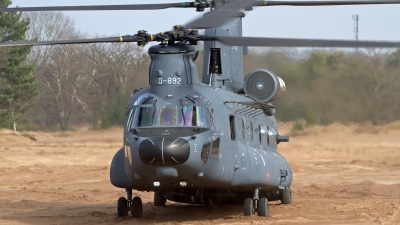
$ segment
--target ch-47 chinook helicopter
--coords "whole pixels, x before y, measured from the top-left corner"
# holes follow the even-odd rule
[[[275,109],[271,102],[281,97],[285,90],[285,85],[282,79],[265,69],[256,69],[243,78],[243,58],[248,46],[319,47],[400,47],[400,42],[380,42],[242,37],[242,18],[246,15],[242,12],[260,6],[292,5],[297,6],[379,4],[396,4],[400,1],[389,0],[293,1],[216,0],[212,1],[197,0],[193,2],[188,2],[164,4],[73,6],[1,8],[0,12],[26,11],[133,10],[148,10],[192,7],[201,13],[206,8],[211,8],[210,12],[184,26],[175,26],[173,30],[155,34],[149,34],[143,30],[131,36],[76,40],[1,43],[0,46],[24,46],[93,43],[100,42],[137,42],[141,47],[154,40],[161,43],[149,48],[148,53],[152,60],[149,70],[149,87],[134,91],[127,107],[123,146],[115,155],[112,161],[110,171],[110,180],[114,186],[126,189],[127,196],[118,199],[117,208],[118,216],[124,216],[131,212],[132,216],[137,218],[142,217],[142,198],[132,196],[132,190],[154,191],[154,202],[156,206],[164,205],[167,200],[178,202],[198,204],[244,204],[244,215],[248,216],[256,213],[260,216],[269,217],[268,202],[278,200],[285,204],[291,204],[292,200],[290,187],[293,179],[293,173],[286,159],[276,151],[279,143],[289,141],[289,137],[279,135],[277,123],[274,117]],[[197,58],[198,52],[195,46],[200,41],[205,41],[202,82],[199,82],[197,68],[193,61]],[[204,35],[199,35],[196,29],[206,29]]]

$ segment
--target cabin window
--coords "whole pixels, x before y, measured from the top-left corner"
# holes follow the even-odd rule
[[[207,119],[205,109],[204,107],[194,106],[182,106],[184,107],[180,107],[179,126],[191,126],[208,127]]]
[[[219,152],[220,141],[220,137],[216,136],[212,136],[212,147],[211,156],[218,156]]]
[[[252,143],[253,141],[253,124],[254,123],[250,122],[250,125],[249,130],[250,128],[249,132]]]
[[[130,147],[130,144],[128,140],[126,140],[125,143],[124,147],[125,153],[125,157],[128,158],[129,164],[132,165],[132,155]]]
[[[242,120],[242,136],[244,141],[245,137],[246,131],[245,126],[245,122],[243,118]]]
[[[203,145],[202,151],[201,154],[201,159],[205,165],[207,162],[209,157],[212,158],[216,158],[219,156],[220,138],[219,136],[213,135],[213,136],[208,138]]]
[[[243,140],[246,139],[246,122],[245,124],[244,119],[242,119],[242,132]]]
[[[139,109],[138,107],[137,114],[138,114],[136,124],[135,122],[136,127],[142,127],[153,126],[157,126],[157,120],[158,122],[157,113],[157,108],[155,107],[140,107]]]
[[[160,120],[160,126],[176,126],[177,120],[177,107],[175,106],[163,106],[161,107]]]
[[[208,159],[211,146],[211,137],[209,137],[205,142],[203,145],[202,151],[201,154],[201,159],[205,165],[207,163]]]
[[[269,146],[268,137],[268,129],[264,126],[260,126],[259,137],[260,135],[260,143],[262,143],[263,139],[264,137],[266,141],[267,139],[267,143]]]
[[[229,118],[230,128],[230,132],[231,140],[235,140],[235,117],[234,115],[230,115]]]
[[[269,127],[268,130],[268,141],[269,147],[276,147],[276,137],[277,133],[273,128]]]

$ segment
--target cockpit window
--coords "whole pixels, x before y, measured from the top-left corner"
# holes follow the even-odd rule
[[[130,109],[129,112],[128,120],[126,126],[126,131],[130,131],[129,130],[131,127],[132,121],[134,117],[134,113],[135,111],[134,109]]]
[[[206,127],[208,126],[207,119],[204,107],[196,106],[181,106],[180,109],[179,126],[193,126]]]
[[[209,119],[206,113],[206,108],[201,106],[162,106],[158,108],[153,106],[143,107],[138,107],[134,110],[135,112],[132,121],[130,129],[137,127],[162,126],[170,126],[193,127],[209,127]]]
[[[157,108],[155,107],[139,107],[137,111],[137,119],[136,124],[135,122],[136,127],[157,126],[158,117],[157,112]]]
[[[148,95],[147,93],[143,95],[138,98],[134,103],[134,105],[150,104],[153,104],[154,102],[154,97],[149,95],[149,93]]]
[[[190,103],[190,102],[200,104],[198,103],[202,104],[207,105],[211,103],[205,98],[206,97],[200,94],[195,92],[196,93],[192,93],[186,96],[185,95],[185,100]]]
[[[175,106],[163,106],[161,107],[160,122],[160,126],[176,126],[177,111],[177,107]]]

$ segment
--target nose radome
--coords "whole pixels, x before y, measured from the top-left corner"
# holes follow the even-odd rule
[[[190,147],[189,143],[185,140],[181,138],[171,137],[155,137],[144,140],[140,143],[139,148],[139,156],[142,162],[149,165],[161,166],[166,165],[164,166],[178,165],[184,163],[188,160],[190,153]]]

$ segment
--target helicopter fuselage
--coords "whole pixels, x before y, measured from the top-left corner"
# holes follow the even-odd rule
[[[264,110],[247,104],[254,101],[245,96],[220,88],[199,83],[197,69],[192,60],[196,50],[191,46],[161,46],[152,47],[149,51],[153,61],[150,67],[150,86],[134,92],[127,108],[124,137],[124,148],[118,151],[112,162],[110,173],[111,181],[114,186],[145,191],[153,191],[165,194],[185,194],[192,197],[192,203],[199,203],[195,199],[196,195],[215,196],[225,196],[250,193],[258,186],[264,194],[278,191],[290,186],[292,181],[292,171],[284,157],[277,152],[278,128],[275,118],[266,114]]]

